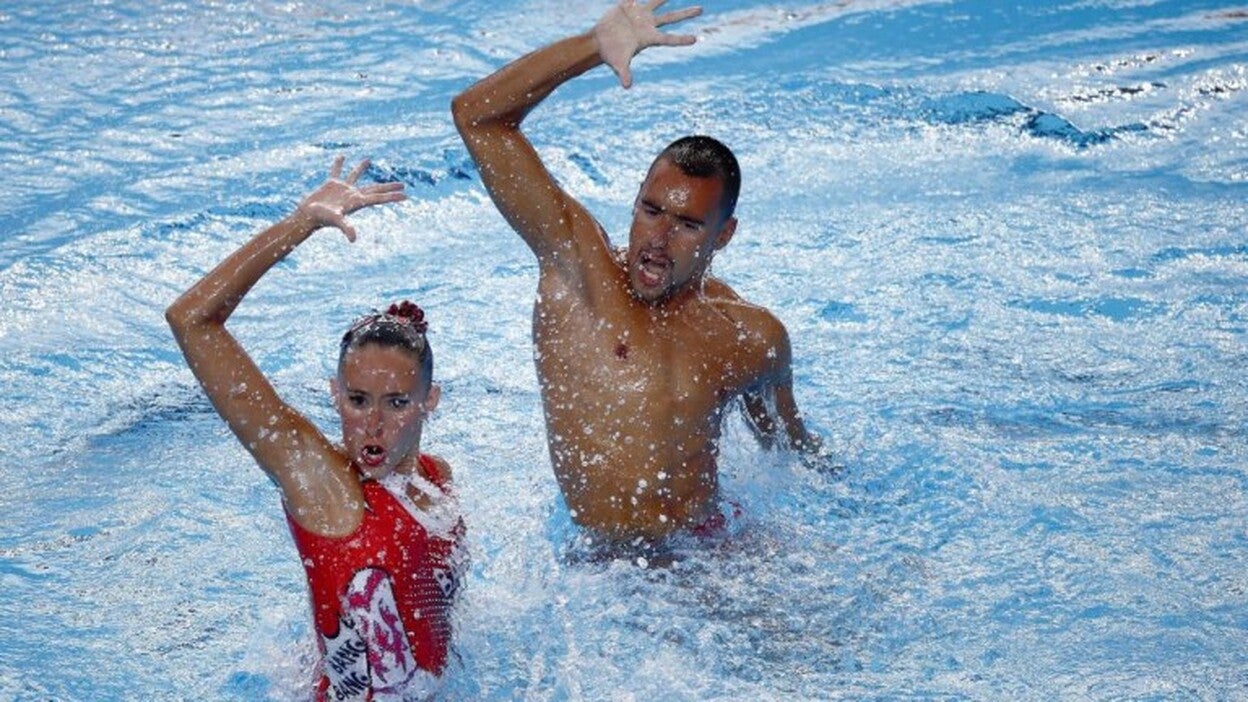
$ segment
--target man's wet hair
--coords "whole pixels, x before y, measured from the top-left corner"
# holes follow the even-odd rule
[[[725,219],[732,216],[739,195],[741,179],[739,164],[731,149],[715,138],[703,135],[693,135],[680,138],[668,145],[659,155],[659,159],[666,158],[676,165],[685,175],[702,178],[707,177],[717,178],[723,185],[723,202]]]
[[[343,336],[340,344],[339,369],[349,351],[368,345],[400,348],[410,353],[419,361],[423,384],[427,385],[432,382],[433,364],[433,353],[426,336],[428,324],[424,319],[424,312],[419,306],[406,300],[389,306],[386,312],[374,312],[359,318]]]

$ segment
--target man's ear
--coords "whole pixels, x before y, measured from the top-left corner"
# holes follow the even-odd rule
[[[336,408],[341,408],[342,394],[341,388],[337,376],[329,378],[329,382],[330,390],[332,399]]]
[[[433,382],[430,386],[427,396],[422,406],[426,414],[432,413],[439,403],[441,392],[440,386]]]
[[[719,232],[716,238],[715,246],[715,250],[723,249],[731,239],[735,233],[738,220],[734,217],[730,217],[724,223]]]

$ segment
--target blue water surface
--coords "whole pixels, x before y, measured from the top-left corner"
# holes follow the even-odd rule
[[[425,445],[454,464],[473,557],[456,623],[457,653],[444,694],[448,700],[1245,700],[1248,689],[1248,8],[1235,2],[1162,0],[715,1],[689,26],[699,45],[643,53],[628,92],[602,68],[565,86],[530,116],[527,129],[555,176],[622,242],[635,189],[657,149],[686,132],[714,133],[736,148],[745,170],[737,236],[715,261],[715,273],[783,319],[793,340],[797,400],[847,468],[836,476],[809,471],[798,459],[761,452],[735,417],[723,442],[724,491],[746,511],[739,537],[659,571],[627,562],[571,566],[557,555],[571,528],[548,465],[528,328],[537,270],[530,254],[493,208],[448,118],[451,96],[511,58],[591,25],[610,3],[463,0],[163,2],[54,0],[0,5],[0,480],[0,700],[307,699],[315,654],[302,575],[274,490],[205,401],[162,322],[164,305],[255,231],[290,211],[339,153],[375,159],[369,178],[407,183],[410,201],[357,214],[358,244],[320,233],[260,283],[230,323],[285,396],[333,435],[337,430],[327,391],[337,335],[358,312],[406,295],[429,309],[444,398]]]

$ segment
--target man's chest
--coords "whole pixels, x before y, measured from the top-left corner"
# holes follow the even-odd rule
[[[659,321],[628,314],[593,314],[576,306],[540,305],[534,309],[534,335],[539,373],[546,377],[557,377],[565,387],[576,387],[579,392],[607,392],[626,397],[633,395],[653,397],[662,394],[677,402],[687,402],[697,405],[716,405],[744,390],[756,377],[763,353],[730,321],[721,316],[701,314]]]

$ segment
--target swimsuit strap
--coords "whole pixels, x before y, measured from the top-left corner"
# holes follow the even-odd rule
[[[373,481],[402,506],[404,510],[424,528],[432,536],[446,536],[453,532],[460,519],[457,502],[447,488],[437,483],[442,482],[436,462],[431,458],[423,454],[420,457],[421,468],[431,475],[432,480],[419,474],[404,475],[392,473]],[[409,486],[426,498],[426,506],[418,506],[408,493]]]

